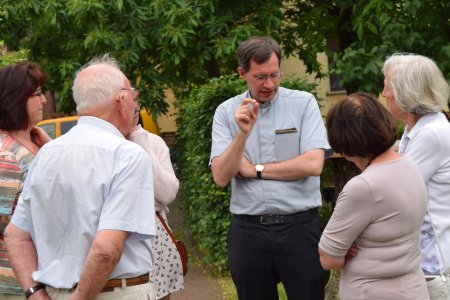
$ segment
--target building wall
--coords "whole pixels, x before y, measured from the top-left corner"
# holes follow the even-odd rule
[[[172,91],[168,89],[165,93],[165,98],[169,105],[168,112],[166,115],[162,115],[158,117],[157,122],[159,128],[161,133],[173,132],[177,130],[176,121],[177,110],[174,106],[173,103],[175,99],[175,97]]]
[[[295,79],[293,78],[306,79],[311,83],[315,82],[318,83],[317,94],[321,110],[322,116],[325,116],[328,109],[334,105],[338,101],[346,95],[345,91],[334,92],[330,92],[330,82],[328,77],[319,80],[315,79],[315,74],[310,75],[306,71],[306,67],[301,60],[296,57],[291,56],[292,57],[282,60],[281,67],[283,74],[283,78],[288,79]],[[326,55],[320,53],[317,55],[318,59],[324,67],[326,72],[328,70],[328,61]]]
[[[165,93],[166,100],[169,105],[167,114],[159,116],[157,120],[157,124],[159,128],[160,135],[164,140],[170,149],[174,145],[175,141],[175,135],[177,128],[176,120],[177,114],[177,110],[174,105],[175,96],[171,90],[167,90]]]

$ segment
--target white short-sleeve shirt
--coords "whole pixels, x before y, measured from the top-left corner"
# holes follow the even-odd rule
[[[48,143],[41,149],[33,162],[11,223],[30,233],[37,250],[38,260],[38,270],[33,273],[33,279],[56,288],[72,288],[78,281],[88,253],[97,232],[104,229],[127,231],[129,235],[125,243],[122,256],[110,278],[128,278],[147,273],[152,270],[151,239],[155,235],[154,201],[151,158],[141,147],[125,139],[119,131],[111,124],[95,117],[80,117],[77,125],[64,135]]]

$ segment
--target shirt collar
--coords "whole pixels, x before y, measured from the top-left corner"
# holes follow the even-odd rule
[[[418,121],[416,123],[411,129],[412,130],[408,131],[408,127],[407,125],[405,126],[404,131],[399,147],[399,153],[405,153],[407,145],[408,145],[409,141],[415,137],[423,127],[434,119],[439,116],[439,113],[435,112],[431,113],[429,113],[422,115]]]
[[[86,125],[91,126],[98,127],[102,129],[120,137],[124,138],[124,137],[120,131],[112,124],[100,118],[92,116],[80,116],[78,120],[77,124],[82,125]]]
[[[413,139],[421,129],[427,124],[431,121],[438,116],[439,113],[435,112],[431,113],[427,113],[421,116],[419,120],[416,123],[411,129],[408,133],[408,127],[406,124],[405,129],[405,136],[409,138],[409,139]]]
[[[277,92],[274,96],[271,101],[264,103],[260,103],[260,108],[264,109],[270,107],[275,104],[279,96],[279,89],[281,88],[278,88]],[[253,99],[251,94],[250,91],[247,91],[247,93],[245,97]]]

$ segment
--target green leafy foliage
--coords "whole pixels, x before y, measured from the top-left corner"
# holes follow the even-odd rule
[[[164,90],[169,87],[177,93],[185,92],[191,84],[203,84],[210,78],[219,76],[235,68],[235,53],[238,43],[252,35],[268,35],[275,36],[282,19],[281,0],[258,1],[254,0],[243,1],[233,0],[153,0],[118,0],[112,1],[90,0],[24,0],[18,1],[0,0],[0,31],[9,50],[28,49],[27,58],[41,64],[48,77],[47,88],[57,92],[60,111],[70,112],[75,108],[70,91],[75,71],[94,56],[109,53],[118,60],[123,71],[141,91],[142,104],[155,114],[168,112],[164,97]]]
[[[4,44],[4,42],[0,40],[0,67],[6,66],[15,63],[25,60],[26,60],[27,55],[27,51],[23,50],[16,52],[8,52]]]
[[[211,131],[214,112],[220,103],[245,91],[246,83],[236,75],[230,75],[211,79],[207,84],[200,86],[194,86],[187,97],[178,101],[180,112],[178,120],[177,142],[174,152],[174,157],[182,184],[179,193],[179,199],[184,202],[186,222],[190,232],[195,239],[201,251],[205,253],[204,261],[212,266],[217,273],[223,273],[228,270],[226,254],[227,248],[226,240],[230,217],[229,207],[230,195],[230,190],[229,186],[223,189],[214,184],[208,165],[211,146]],[[285,87],[314,92],[316,86],[305,81],[285,81],[281,84]]]
[[[431,1],[409,0],[396,1],[378,0],[371,1],[357,1],[353,7],[351,20],[349,24],[357,34],[357,38],[353,40],[350,45],[334,56],[336,64],[332,72],[339,75],[348,92],[359,90],[376,93],[381,92],[383,77],[381,73],[382,64],[387,57],[395,52],[410,52],[425,55],[435,60],[446,77],[450,78],[450,40],[449,27],[450,1]]]
[[[435,60],[446,77],[450,79],[450,34],[449,30],[450,2],[446,0],[402,0],[398,1],[382,0],[363,0],[357,1],[335,0],[306,1],[302,0],[289,0],[285,2],[283,29],[280,33],[280,38],[286,55],[297,54],[307,67],[308,72],[316,72],[318,78],[326,75],[317,59],[315,53],[323,52],[332,58],[331,73],[339,76],[341,85],[347,92],[364,91],[378,94],[383,89],[383,77],[381,73],[381,68],[386,57],[396,52],[412,52],[427,56]]]
[[[179,101],[180,112],[178,121],[177,141],[175,151],[175,161],[180,171],[179,178],[182,183],[179,193],[179,198],[185,203],[185,219],[191,233],[195,238],[201,251],[206,252],[205,262],[211,264],[217,272],[221,273],[226,270],[226,239],[230,216],[228,206],[230,193],[229,188],[222,189],[214,184],[208,165],[211,143],[211,131],[213,115],[217,106],[223,101],[246,89],[244,82],[234,77],[226,76],[220,79],[212,79],[208,84],[193,88],[188,97]]]
[[[282,41],[284,51],[287,55],[296,54],[305,63],[308,72],[315,72],[317,77],[322,77],[327,75],[322,66],[317,59],[317,53],[321,52],[330,55],[334,51],[341,49],[345,49],[355,38],[355,34],[351,28],[351,11],[352,7],[356,1],[338,0],[323,0],[317,1],[289,0],[285,2],[283,28],[280,32],[280,37]]]
[[[313,73],[319,78],[328,75],[317,59],[317,53],[325,53],[332,57],[331,72],[340,76],[342,86],[349,92],[362,91],[377,93],[382,89],[381,65],[387,56],[397,51],[412,52],[427,55],[436,61],[446,77],[450,77],[450,40],[449,28],[450,2],[445,0],[432,0],[428,1],[412,0],[391,1],[385,0],[362,0],[358,1],[336,0],[307,1],[301,0],[248,0],[244,1],[234,0],[127,0],[104,1],[98,0],[24,0],[18,1],[0,0],[0,32],[9,50],[28,49],[27,58],[41,63],[49,79],[48,88],[57,92],[61,109],[68,112],[73,109],[70,91],[74,71],[95,55],[110,53],[119,60],[125,73],[135,82],[143,93],[142,97],[143,105],[156,114],[167,112],[167,105],[164,101],[164,89],[170,86],[177,94],[187,93],[191,84],[203,84],[211,78],[227,74],[235,67],[235,49],[240,42],[253,35],[268,35],[274,37],[282,46],[286,56],[297,55],[305,64],[309,73]]]

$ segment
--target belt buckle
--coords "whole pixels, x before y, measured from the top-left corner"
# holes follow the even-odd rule
[[[261,215],[260,218],[260,223],[263,225],[267,225],[280,224],[284,222],[283,220],[283,216],[270,214],[266,214],[268,215]]]
[[[265,218],[266,215],[261,215],[260,218],[260,222],[262,225],[266,225]]]

